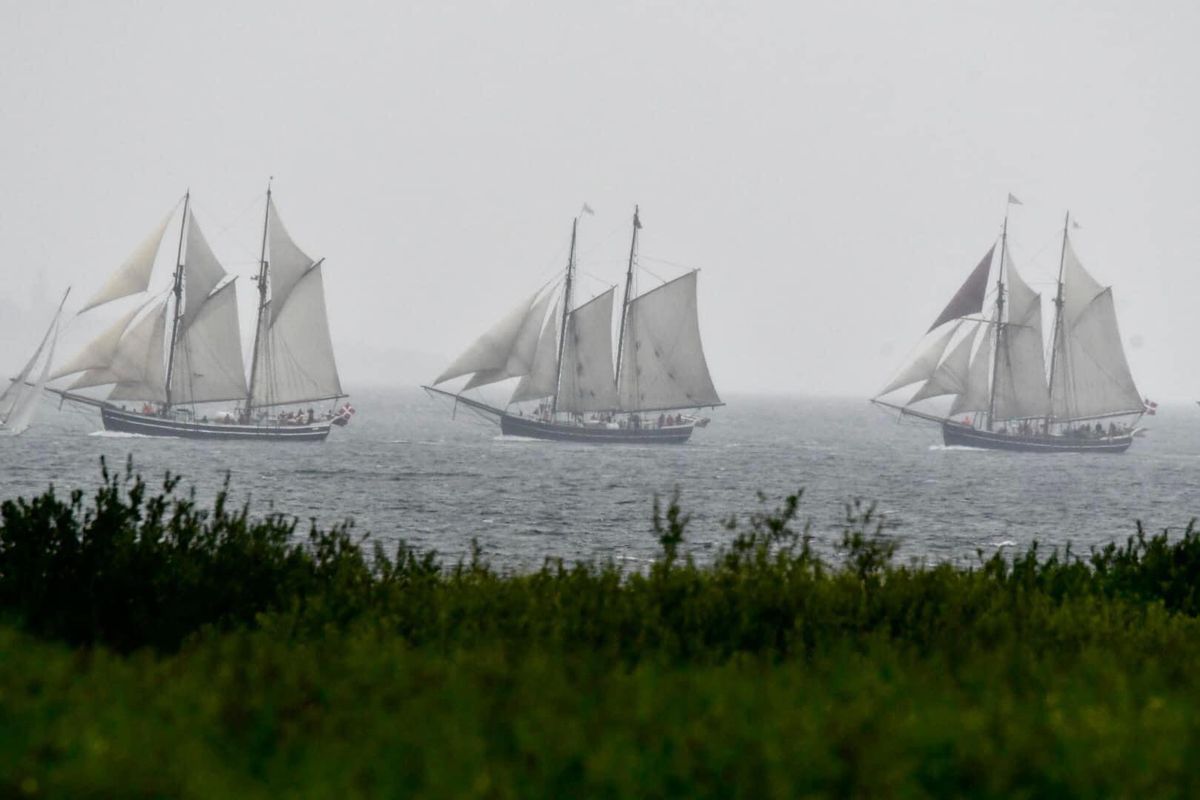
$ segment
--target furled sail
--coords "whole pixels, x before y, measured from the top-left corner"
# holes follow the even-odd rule
[[[961,322],[949,329],[934,340],[890,383],[877,396],[885,395],[898,389],[920,381],[928,380],[936,369],[950,342],[959,329]]]
[[[317,263],[293,286],[282,312],[271,308],[271,324],[260,334],[260,373],[251,406],[264,406],[325,400],[343,395],[330,336],[323,288],[322,267]]]
[[[173,208],[156,228],[142,241],[127,259],[80,311],[80,313],[113,300],[142,292],[147,289],[157,253],[167,226],[175,212]]]
[[[697,270],[643,294],[629,303],[626,313],[626,328],[623,340],[619,386],[620,408],[629,411],[647,411],[715,405],[720,403],[708,369],[700,337],[697,303]]]
[[[194,213],[190,212],[186,241],[186,253],[184,265],[185,285],[185,305],[183,315],[185,319],[193,318],[211,293],[226,275],[226,272],[216,257],[202,233]]]
[[[953,399],[949,412],[950,417],[965,412],[986,412],[990,405],[990,385],[993,363],[993,346],[995,335],[995,326],[987,325],[982,341],[972,357],[968,371],[965,389]]]
[[[534,298],[525,315],[521,325],[512,341],[503,365],[495,368],[479,371],[474,374],[464,387],[465,390],[493,383],[510,378],[528,375],[531,371],[537,348],[539,336],[552,295],[546,292],[540,299]]]
[[[976,323],[970,330],[954,347],[929,378],[908,402],[912,404],[925,399],[943,395],[963,393],[966,389],[973,345],[981,323]]]
[[[948,321],[964,317],[982,310],[987,288],[987,280],[995,246],[993,245],[937,318],[928,330],[931,331]]]
[[[1055,370],[1051,385],[1051,406],[1054,419],[1063,420],[1140,413],[1143,409],[1142,399],[1132,378],[1121,339],[1111,289],[1103,287],[1084,269],[1067,239],[1064,243],[1063,266],[1063,305],[1058,339],[1055,343]]]
[[[999,338],[999,350],[996,363],[995,418],[999,420],[1044,417],[1049,413],[1050,404],[1047,384],[1042,329],[1041,297],[1025,283],[1006,254],[1005,258],[1008,287],[1007,322]]]
[[[612,312],[614,289],[610,288],[601,295],[574,309],[568,317],[557,400],[557,410],[577,413],[596,411],[617,410],[619,403],[613,370],[612,349]]]
[[[196,310],[186,313],[176,345],[174,368],[171,378],[171,402],[186,404],[218,401],[241,400],[247,393],[234,282],[230,281],[205,299]]]
[[[555,393],[558,361],[558,322],[561,312],[561,300],[556,303],[553,311],[544,321],[538,341],[529,373],[520,379],[509,403],[550,397]]]

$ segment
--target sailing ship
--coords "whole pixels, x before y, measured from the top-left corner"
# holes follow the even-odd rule
[[[193,212],[189,192],[183,197],[174,273],[170,287],[146,296],[158,250],[176,210],[172,209],[79,313],[135,296],[145,299],[118,317],[72,359],[54,371],[50,379],[77,376],[67,387],[50,389],[67,401],[98,407],[105,430],[145,435],[200,439],[324,441],[333,425],[344,425],[351,415],[346,405],[336,414],[331,406],[318,416],[312,408],[287,411],[283,407],[336,402],[345,397],[338,375],[326,314],[322,270],[324,259],[313,260],[294,243],[280,219],[268,185],[256,284],[259,299],[248,381],[243,355],[234,278],[228,274],[213,252]],[[196,407],[216,403],[237,403],[235,408],[208,415]],[[79,389],[111,386],[104,400],[79,393]]]
[[[699,409],[723,405],[711,380],[700,337],[697,304],[697,269],[637,295],[638,239],[643,225],[635,208],[614,368],[612,327],[615,286],[584,302],[574,306],[578,217],[573,220],[569,255],[563,279],[540,289],[486,332],[425,389],[454,400],[496,422],[504,435],[561,441],[595,443],[685,443],[697,427],[705,427],[709,420],[694,413]],[[510,379],[519,379],[505,409],[462,395],[464,391]],[[458,393],[436,388],[440,383],[470,375]],[[537,403],[527,412],[522,404]]]
[[[62,310],[70,291],[69,288],[64,294],[52,321],[34,353],[18,374],[0,394],[0,434],[7,436],[18,436],[30,427],[43,390],[48,380],[56,344]],[[36,380],[30,381],[36,369],[38,373]]]
[[[1043,341],[1042,299],[1017,272],[1007,245],[1008,216],[1006,212],[997,259],[995,243],[925,333],[931,339],[918,354],[872,402],[910,416],[940,424],[945,445],[1030,452],[1087,452],[1122,453],[1130,447],[1146,407],[1132,377],[1122,344],[1111,287],[1102,286],[1084,268],[1071,243],[1069,212],[1064,223],[1052,330],[1048,349]],[[925,400],[950,397],[949,412],[942,414],[922,408]],[[919,388],[905,402],[883,399],[893,392],[919,383]],[[990,313],[982,317],[991,273],[995,275],[995,292]]]

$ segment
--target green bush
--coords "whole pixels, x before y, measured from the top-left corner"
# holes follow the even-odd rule
[[[801,495],[728,525],[728,542],[710,562],[684,556],[689,521],[677,497],[654,511],[650,527],[662,556],[643,571],[550,561],[532,572],[508,574],[491,569],[480,550],[453,564],[402,545],[387,553],[353,538],[346,526],[296,537],[294,520],[228,511],[224,494],[205,512],[169,477],[156,495],[128,469],[105,478],[89,505],[80,492],[4,503],[0,514],[0,679],[0,795],[291,796],[848,796],[1190,796],[1200,789],[1189,758],[1200,738],[1200,538],[1190,524],[1180,537],[1138,531],[1125,542],[1079,556],[1069,550],[981,556],[973,567],[895,562],[896,541],[871,505],[849,504],[834,560],[819,556],[811,530],[800,522]]]

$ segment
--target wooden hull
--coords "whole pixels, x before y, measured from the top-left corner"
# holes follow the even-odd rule
[[[109,405],[101,405],[101,420],[106,430],[147,436],[229,441],[323,441],[329,434],[331,422],[323,421],[305,425],[243,424],[222,424],[184,421],[159,417],[126,411]]]
[[[599,444],[619,443],[624,444],[683,444],[689,440],[694,429],[693,423],[663,427],[623,428],[594,427],[549,423],[525,417],[502,413],[499,417],[502,434],[547,440]]]
[[[948,446],[960,446],[1021,452],[1058,453],[1123,453],[1131,446],[1133,438],[1131,434],[1091,439],[1071,438],[1063,436],[1037,434],[1024,436],[979,430],[954,422],[943,422],[942,427],[944,443]]]

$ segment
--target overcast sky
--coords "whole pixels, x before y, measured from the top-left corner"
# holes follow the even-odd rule
[[[5,290],[0,301],[0,368],[15,372],[48,318],[57,292],[72,283],[82,302],[190,186],[198,217],[230,270],[247,277],[254,271],[266,178],[274,174],[277,203],[293,237],[314,256],[324,256],[331,325],[346,387],[426,381],[475,336],[564,265],[571,218],[586,200],[598,212],[582,223],[581,248],[586,294],[622,280],[633,203],[643,208],[643,254],[682,266],[645,261],[663,279],[699,267],[701,328],[718,390],[870,395],[884,384],[999,232],[1008,191],[1025,201],[1009,223],[1016,262],[1040,290],[1054,280],[1063,212],[1069,207],[1083,226],[1073,238],[1084,265],[1113,290],[1135,378],[1151,398],[1200,398],[1200,47],[1200,4],[1193,2],[686,2],[142,3],[0,0],[0,251]]]

